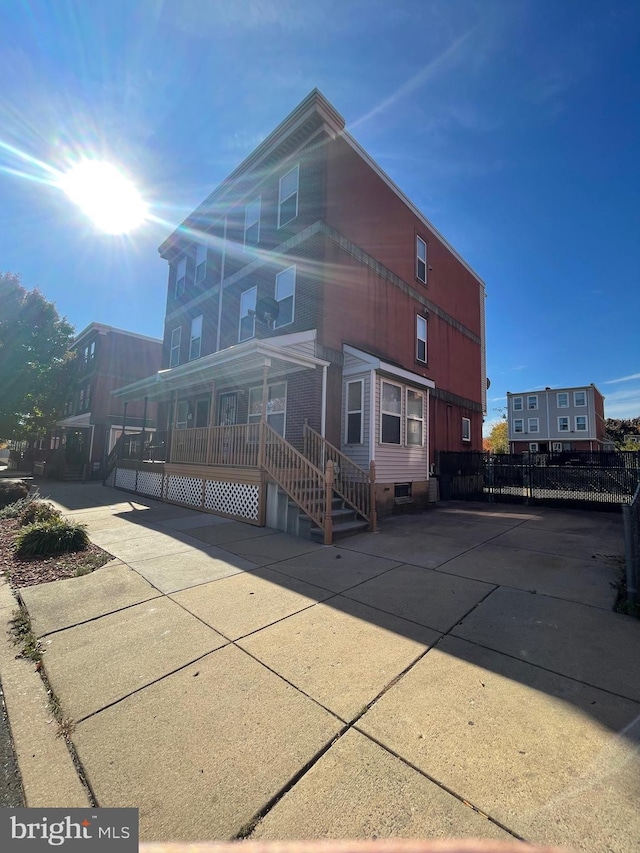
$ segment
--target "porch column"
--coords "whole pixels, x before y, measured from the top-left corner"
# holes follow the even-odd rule
[[[141,460],[142,460],[144,456],[144,448],[146,427],[147,411],[148,401],[148,397],[145,395],[144,399],[143,420],[141,438],[141,450],[140,448]]]
[[[216,385],[215,381],[212,381],[211,388],[211,395],[208,419],[207,436],[206,464],[212,464],[213,460],[213,430],[215,414],[215,401]]]
[[[119,458],[123,458],[122,455],[124,447],[126,432],[126,423],[127,415],[128,401],[125,401],[123,407],[122,430],[122,440],[120,449]]]
[[[268,371],[271,365],[271,360],[265,357],[263,368],[262,399],[262,407],[260,433],[258,461],[259,466],[263,466],[266,440],[266,432],[265,425],[267,421],[268,389]]]

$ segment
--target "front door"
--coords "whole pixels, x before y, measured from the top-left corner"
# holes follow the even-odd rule
[[[195,428],[207,427],[208,425],[210,403],[209,398],[204,398],[196,401],[195,408]]]
[[[238,405],[238,396],[237,392],[220,394],[218,411],[219,411],[218,420],[219,426],[227,426],[237,424]]]

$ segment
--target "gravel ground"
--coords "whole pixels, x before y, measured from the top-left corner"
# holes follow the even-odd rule
[[[3,700],[0,704],[0,808],[19,808],[25,805],[20,775],[14,753],[6,712]]]

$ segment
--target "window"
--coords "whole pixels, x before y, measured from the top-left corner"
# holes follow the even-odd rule
[[[241,293],[240,302],[239,342],[251,339],[255,334],[255,313],[257,289],[258,288],[254,287]]]
[[[569,431],[569,417],[558,417],[558,431]]]
[[[178,262],[176,266],[176,273],[175,294],[176,298],[182,295],[185,291],[186,275],[186,257],[182,257]]]
[[[90,344],[89,349],[89,359],[90,361],[94,359],[95,358],[96,342],[94,341]]]
[[[528,430],[530,433],[539,431],[539,418],[528,418]]]
[[[287,325],[293,322],[294,314],[294,304],[296,273],[296,267],[293,266],[276,275],[275,298],[279,306],[278,316],[273,325],[277,328]]]
[[[202,337],[203,315],[200,315],[193,319],[191,325],[189,360],[200,358]]]
[[[524,433],[524,423],[523,419],[514,419],[513,424],[513,433]]]
[[[278,227],[281,227],[297,217],[298,211],[298,195],[299,173],[299,166],[297,165],[281,177],[279,187],[279,208]]]
[[[522,411],[523,407],[523,398],[521,397],[513,397],[513,410],[516,411]]]
[[[347,382],[346,389],[346,398],[347,402],[346,413],[346,429],[345,444],[361,444],[363,440],[363,384],[362,380]]]
[[[562,443],[563,442],[556,441],[552,443],[552,451],[555,452],[561,452],[563,448]]]
[[[416,238],[416,276],[419,281],[426,284],[427,280],[427,244],[423,239],[418,236]]]
[[[188,401],[182,401],[178,403],[177,411],[176,424],[176,429],[186,429],[188,426],[189,416],[190,414]]]
[[[527,397],[527,406],[528,410],[534,410],[538,408],[538,395],[531,395]]]
[[[575,391],[574,394],[574,406],[578,407],[582,407],[587,405],[586,400],[586,391]]]
[[[418,315],[417,318],[417,348],[416,359],[421,362],[426,363],[427,361],[427,319]]]
[[[402,390],[400,386],[387,382],[383,381],[381,391],[381,443],[401,445],[401,408]]]
[[[565,408],[569,406],[569,396],[567,392],[562,392],[557,394],[557,408]]]
[[[539,451],[539,446],[538,442],[530,442],[529,445],[529,451],[532,453],[538,453]]]
[[[471,428],[470,430],[471,423],[469,418],[463,416],[462,421],[462,440],[466,442],[471,442]]]
[[[586,416],[576,416],[575,421],[575,427],[576,431],[587,431],[587,420]]]
[[[275,431],[284,437],[285,429],[286,401],[286,383],[283,382],[268,386],[268,396],[266,421]],[[260,422],[262,415],[262,400],[263,390],[261,386],[250,389],[249,394],[249,404],[248,423]]]
[[[85,388],[85,410],[89,410],[90,408],[91,394],[91,387],[89,383]]]
[[[197,244],[196,251],[195,283],[198,284],[204,282],[206,278],[207,268],[207,245]]]
[[[411,389],[407,389],[406,412],[406,442],[408,446],[417,446],[421,447],[423,445],[424,423],[424,399],[422,393]]]
[[[244,242],[245,248],[249,248],[258,244],[260,239],[260,224],[261,202],[261,197],[259,197],[246,206],[245,211]]]
[[[170,356],[169,367],[176,367],[180,362],[181,329],[181,327],[178,327],[172,330],[171,337]]]
[[[84,409],[84,404],[85,392],[84,388],[81,388],[79,392],[79,400],[78,411],[83,411]]]

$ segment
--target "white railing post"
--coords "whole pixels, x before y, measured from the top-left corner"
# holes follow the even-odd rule
[[[333,537],[332,512],[333,489],[334,483],[334,463],[329,459],[326,465],[325,476],[324,499],[324,517],[323,521],[324,535],[324,545],[331,545]]]

